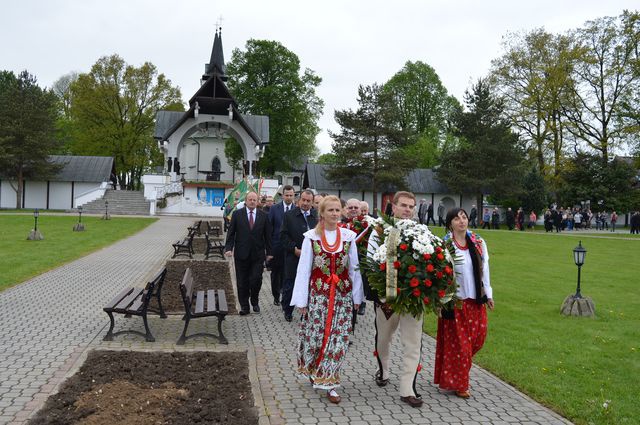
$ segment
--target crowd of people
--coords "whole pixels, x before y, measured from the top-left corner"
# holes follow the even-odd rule
[[[367,224],[365,218],[370,212],[368,203],[355,199],[342,200],[335,196],[304,190],[297,197],[293,186],[283,186],[281,202],[275,203],[271,197],[259,198],[255,192],[247,194],[244,203],[232,213],[228,226],[225,255],[234,258],[240,315],[260,314],[259,296],[264,266],[270,271],[272,303],[282,309],[284,322],[293,322],[295,308],[301,315],[297,351],[297,372],[315,388],[324,390],[330,403],[340,403],[341,370],[348,353],[351,337],[359,315],[365,315],[366,300],[373,304],[376,333],[370,336],[376,369],[372,383],[384,388],[393,378],[389,362],[391,340],[399,328],[403,351],[401,359],[402,369],[398,374],[400,401],[414,408],[422,407],[423,401],[417,390],[416,382],[421,363],[423,317],[397,313],[369,287],[366,274],[360,263],[374,251],[378,243],[378,233]],[[478,213],[474,206],[470,214],[459,208],[447,211],[441,204],[435,210],[438,220],[448,231],[447,239],[462,259],[453,266],[459,283],[458,295],[462,302],[460,308],[438,319],[438,330],[434,382],[443,390],[451,391],[461,398],[470,398],[469,377],[472,356],[482,347],[487,329],[486,307],[494,308],[491,286],[486,243],[468,230],[469,224],[477,225]],[[397,192],[389,205],[388,214],[397,218],[435,223],[434,207],[423,202],[417,207],[415,196],[409,192]]]

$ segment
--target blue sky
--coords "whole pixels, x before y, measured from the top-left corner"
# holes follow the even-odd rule
[[[248,38],[277,40],[300,57],[302,66],[312,69],[324,79],[317,93],[325,102],[324,114],[319,124],[323,130],[316,142],[323,153],[329,151],[331,142],[326,130],[339,130],[332,116],[336,109],[355,108],[358,84],[384,83],[408,61],[424,61],[435,69],[449,92],[461,100],[465,90],[479,77],[486,75],[492,60],[501,54],[501,38],[509,32],[525,31],[540,27],[558,34],[579,27],[587,20],[605,16],[617,16],[625,9],[638,9],[638,1],[616,0],[585,0],[491,1],[399,0],[394,2],[375,0],[325,0],[318,2],[283,0],[189,0],[185,1],[153,0],[83,0],[23,0],[19,2],[4,2],[0,16],[0,68],[17,72],[26,69],[37,77],[41,85],[49,86],[61,76],[71,71],[87,72],[99,57],[116,53],[135,66],[149,60],[176,85],[180,86],[185,102],[198,89],[200,77],[210,54],[216,24],[222,16],[224,58],[229,59],[233,48],[243,48]]]

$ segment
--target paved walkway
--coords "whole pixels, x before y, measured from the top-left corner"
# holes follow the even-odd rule
[[[262,313],[245,316],[230,316],[224,323],[225,334],[231,343],[224,347],[204,338],[193,338],[181,347],[174,346],[184,324],[177,315],[164,320],[152,316],[149,322],[157,342],[149,344],[136,335],[124,335],[111,342],[101,341],[109,322],[101,308],[120,288],[130,283],[141,282],[159,268],[171,251],[170,242],[178,238],[192,219],[161,219],[140,234],[0,294],[0,423],[22,423],[39,408],[65,377],[74,373],[90,349],[118,349],[177,351],[207,350],[214,351],[247,351],[250,365],[250,378],[262,425],[293,424],[538,424],[559,424],[568,422],[480,368],[474,367],[471,372],[472,399],[464,400],[440,392],[432,383],[434,340],[425,335],[423,339],[423,370],[416,384],[426,403],[421,409],[413,409],[400,402],[393,374],[399,367],[400,344],[396,337],[392,349],[392,383],[383,389],[373,383],[374,361],[372,354],[373,312],[369,304],[365,317],[361,316],[343,373],[342,402],[338,405],[329,404],[323,391],[317,391],[294,374],[297,319],[292,323],[285,322],[280,309],[271,304],[268,274],[264,275]],[[190,332],[203,332],[206,327],[215,329],[215,318],[191,322]],[[46,306],[38,311],[30,311],[28,305],[36,297]],[[76,306],[78,313],[59,317],[68,305]],[[88,287],[94,288],[82,298],[75,289]],[[134,323],[143,329],[140,319],[134,317]],[[127,319],[118,316],[116,326]]]

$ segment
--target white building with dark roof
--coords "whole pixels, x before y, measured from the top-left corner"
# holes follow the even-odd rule
[[[406,177],[408,190],[415,194],[418,204],[422,198],[434,205],[434,212],[441,201],[446,210],[461,206],[469,211],[476,202],[473,194],[452,193],[443,183],[439,181],[433,169],[415,169],[410,171]],[[326,174],[329,165],[308,163],[303,178],[303,187],[313,189],[317,192],[335,195],[342,199],[354,198],[368,202],[373,210],[374,200],[370,185],[362,184],[352,181],[345,184],[337,184],[327,179]],[[397,188],[393,187],[388,187],[378,191],[376,203],[379,211],[384,211],[386,204],[392,200]]]
[[[64,210],[71,209],[102,197],[110,184],[110,179],[114,169],[114,161],[112,157],[87,156],[71,156],[53,155],[49,157],[51,162],[62,167],[56,175],[48,180],[25,180],[23,194],[20,204],[22,208],[59,209]],[[16,181],[11,179],[11,176],[0,177],[0,208],[16,208]]]

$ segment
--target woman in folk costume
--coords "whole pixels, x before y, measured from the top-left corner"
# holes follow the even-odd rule
[[[332,403],[340,403],[340,397],[336,390],[340,383],[340,370],[348,349],[349,335],[352,329],[352,318],[353,310],[358,308],[364,297],[361,278],[359,271],[358,255],[355,241],[356,235],[353,231],[337,226],[341,216],[342,207],[339,199],[334,196],[327,196],[321,201],[319,209],[319,222],[315,229],[307,231],[302,246],[294,287],[291,305],[299,308],[303,316],[299,333],[298,362],[298,372],[310,380],[315,388],[327,390],[327,396]]]
[[[463,398],[469,398],[469,375],[473,355],[479,351],[484,343],[487,330],[487,316],[485,304],[493,311],[494,305],[490,283],[489,258],[486,243],[477,235],[468,230],[468,217],[466,211],[460,208],[454,208],[447,213],[446,226],[449,232],[444,239],[455,247],[456,259],[454,269],[458,286],[457,294],[463,305],[449,311],[444,311],[442,316],[438,321],[434,381],[442,389],[455,391],[456,395]]]

